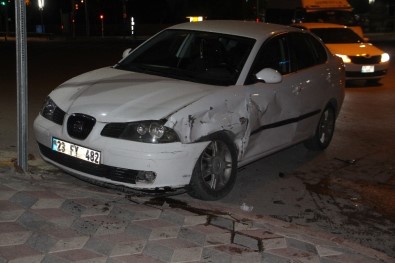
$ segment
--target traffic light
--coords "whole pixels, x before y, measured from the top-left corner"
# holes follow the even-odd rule
[[[100,16],[100,20],[103,20],[104,19],[104,15],[101,14]]]
[[[2,6],[6,6],[6,1],[0,1],[0,5]]]

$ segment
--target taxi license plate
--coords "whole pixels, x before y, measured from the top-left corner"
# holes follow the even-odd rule
[[[365,65],[367,66],[362,66],[361,72],[364,73],[373,73],[375,70],[374,65]]]
[[[77,158],[88,162],[96,164],[100,164],[101,157],[101,153],[100,151],[96,151],[79,145],[70,143],[56,138],[52,138],[52,150],[58,152]]]

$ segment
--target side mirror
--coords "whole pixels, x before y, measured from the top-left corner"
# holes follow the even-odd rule
[[[125,50],[122,54],[122,58],[124,58],[128,56],[132,50],[132,48],[129,48]]]
[[[277,84],[275,83],[280,83],[282,80],[282,75],[276,70],[269,68],[264,68],[255,75],[257,79],[266,83]]]

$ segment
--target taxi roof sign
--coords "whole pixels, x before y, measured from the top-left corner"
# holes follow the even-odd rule
[[[203,21],[203,16],[190,16],[186,17],[189,19],[189,22],[198,22]]]

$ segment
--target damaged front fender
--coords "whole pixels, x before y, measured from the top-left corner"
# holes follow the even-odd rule
[[[170,116],[166,125],[175,130],[180,135],[180,140],[184,143],[190,143],[202,140],[206,140],[211,134],[219,132],[225,132],[230,135],[238,151],[238,161],[242,158],[247,147],[251,131],[259,125],[266,108],[270,100],[264,105],[257,105],[252,96],[245,87],[233,87],[228,90],[211,94],[200,100],[195,102]]]

